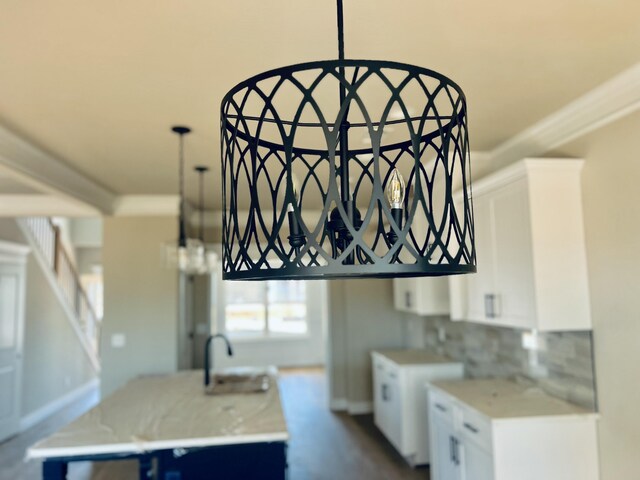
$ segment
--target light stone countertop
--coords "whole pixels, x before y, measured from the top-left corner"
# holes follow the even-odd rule
[[[520,384],[516,382],[504,379],[467,379],[454,381],[434,381],[427,384],[459,400],[490,419],[495,420],[530,417],[559,416],[593,416],[597,417],[597,413],[551,396],[547,394],[539,388]]]
[[[28,449],[26,458],[40,458],[119,453],[133,453],[164,449],[279,441],[287,441],[289,436],[281,405],[275,370],[268,370],[271,377],[269,391],[262,393],[234,394],[213,396],[203,394],[203,371],[184,371],[176,374],[140,377],[131,381],[86,413],[59,431]]]
[[[397,350],[376,350],[372,352],[380,355],[399,365],[411,365],[434,364],[453,364],[461,362],[421,349],[399,349]]]

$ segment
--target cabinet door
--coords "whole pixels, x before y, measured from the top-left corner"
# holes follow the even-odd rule
[[[462,476],[463,480],[493,480],[493,463],[492,456],[487,452],[472,442],[468,441],[459,446],[459,454],[461,458]]]
[[[403,425],[402,392],[399,370],[390,368],[387,372],[387,382],[386,401],[388,417],[387,420],[388,422],[386,430],[388,438],[395,447],[399,450],[401,454],[406,455],[412,453],[406,451],[406,447],[403,441]]]
[[[461,471],[456,462],[456,441],[452,424],[445,419],[434,410],[430,411],[430,420],[431,460],[430,471],[433,476],[433,480],[460,480],[461,475]]]
[[[394,306],[396,310],[408,312],[415,312],[417,303],[416,281],[416,278],[396,278],[393,280],[394,296]]]
[[[493,323],[521,328],[535,328],[533,267],[528,190],[526,180],[522,179],[498,190],[491,195],[492,201],[495,275],[494,286],[495,304],[495,317],[491,319]]]
[[[383,361],[378,357],[374,355],[373,358],[373,376],[374,398],[374,420],[379,429],[384,432],[386,428],[386,396],[385,375],[385,366]]]
[[[477,262],[477,273],[465,276],[466,283],[466,319],[471,321],[484,322],[486,318],[485,314],[486,306],[486,296],[493,293],[493,263],[492,218],[489,198],[486,194],[474,198],[474,220],[475,242]]]

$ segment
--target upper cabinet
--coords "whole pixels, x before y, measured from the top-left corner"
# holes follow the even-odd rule
[[[449,295],[449,289],[446,277],[420,277],[418,278],[396,278],[393,280],[394,298],[394,305],[396,310],[413,313],[419,315],[448,315],[450,306]]]
[[[545,331],[576,330],[591,329],[591,322],[582,211],[580,177],[583,161],[571,159],[527,159],[474,183],[473,193],[475,236],[478,274],[449,277],[451,312],[452,319],[472,321],[494,325]]]

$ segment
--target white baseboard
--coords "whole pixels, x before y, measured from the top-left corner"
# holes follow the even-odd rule
[[[341,398],[337,399],[331,399],[330,402],[330,410],[335,412],[340,411],[347,411],[348,409],[348,401],[344,398]]]
[[[349,402],[347,410],[350,415],[355,415],[368,414],[373,412],[373,405],[371,401],[364,401],[362,402]]]
[[[21,418],[19,426],[21,432],[26,430],[53,415],[70,404],[86,396],[92,395],[96,395],[96,400],[99,393],[98,391],[100,383],[98,377],[85,384],[28,414]]]

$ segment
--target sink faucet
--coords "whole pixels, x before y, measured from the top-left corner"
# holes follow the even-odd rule
[[[221,338],[225,341],[227,348],[227,352],[228,356],[233,356],[233,350],[230,342],[226,335],[222,334],[215,334],[208,337],[205,344],[204,372],[204,387],[208,386],[210,383],[210,370],[213,366],[212,361],[210,357],[210,352],[212,340],[217,337]]]

